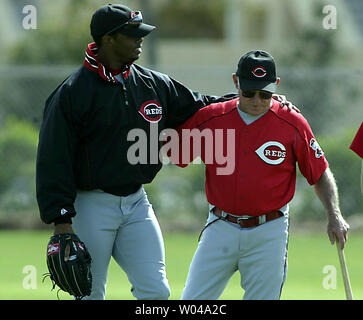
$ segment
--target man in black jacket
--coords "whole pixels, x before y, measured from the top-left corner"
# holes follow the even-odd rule
[[[143,23],[141,14],[121,5],[106,5],[97,10],[91,19],[91,33],[95,41],[88,46],[83,66],[67,78],[47,99],[39,139],[37,162],[37,197],[41,218],[46,223],[55,223],[55,234],[75,232],[88,248],[92,258],[93,289],[89,299],[104,299],[109,261],[112,256],[126,273],[132,285],[132,294],[138,299],[168,299],[170,291],[165,271],[165,257],[163,240],[159,225],[142,185],[152,181],[162,165],[159,160],[136,163],[130,163],[127,155],[130,147],[134,142],[127,138],[131,129],[143,129],[149,141],[151,131],[158,135],[163,129],[177,127],[199,109],[209,104],[230,98],[230,96],[220,97],[206,96],[193,92],[168,76],[134,64],[142,52],[142,41],[155,27]],[[159,140],[157,150],[151,151],[159,151],[163,144]]]

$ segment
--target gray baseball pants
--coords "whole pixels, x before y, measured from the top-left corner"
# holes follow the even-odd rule
[[[132,286],[131,290],[134,297],[143,300],[149,299],[158,300],[168,299],[170,295],[170,290],[165,270],[165,255],[164,244],[159,224],[155,216],[151,205],[142,186],[136,193],[123,197],[111,195],[100,190],[88,191],[78,191],[75,203],[75,207],[77,214],[73,219],[73,227],[76,233],[85,244],[89,251],[92,258],[91,270],[93,278],[91,295],[83,299],[105,300],[107,276],[110,259],[113,257],[120,267],[125,271]]]
[[[241,286],[245,291],[243,298],[247,300],[276,300],[280,298],[282,287],[286,277],[287,267],[287,250],[289,218],[287,214],[279,218],[251,228],[242,228],[233,223],[221,220],[217,221],[206,228],[197,249],[192,261],[184,290],[181,299],[186,300],[216,300],[222,293],[233,274],[239,270],[241,277]],[[218,218],[210,211],[207,223],[213,221]]]

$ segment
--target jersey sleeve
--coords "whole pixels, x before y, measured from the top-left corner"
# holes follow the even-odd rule
[[[67,91],[64,87],[60,89],[47,100],[44,112],[42,125],[40,130],[36,164],[36,191],[41,220],[46,223],[50,223],[58,221],[66,222],[70,222],[70,218],[75,215],[75,210],[73,205],[76,194],[75,180],[73,170],[73,164],[78,142],[77,134],[74,123],[71,117],[71,99]]]
[[[300,171],[306,179],[310,185],[314,185],[325,171],[328,167],[328,163],[324,155],[324,153],[313,134],[311,129],[307,121],[303,117],[299,124],[295,138],[294,149]]]
[[[212,105],[199,110],[195,113],[186,121],[176,128],[178,138],[171,142],[171,148],[169,148],[168,156],[173,164],[182,167],[188,166],[192,161],[198,157],[204,159],[206,134],[211,133],[209,132],[203,131],[205,123],[207,122],[212,112],[213,105]]]
[[[350,146],[350,149],[356,153],[356,154],[362,158],[363,158],[363,121]]]

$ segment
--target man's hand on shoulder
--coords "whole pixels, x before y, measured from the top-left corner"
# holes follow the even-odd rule
[[[291,111],[293,110],[299,113],[300,113],[300,110],[290,102],[288,101],[287,100],[285,95],[281,95],[275,94],[271,97],[273,97],[273,99],[279,102],[280,102],[280,107],[282,108],[287,107],[289,111]]]

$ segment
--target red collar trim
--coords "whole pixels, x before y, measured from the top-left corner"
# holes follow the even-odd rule
[[[120,83],[114,76],[121,73],[121,70],[113,70],[106,68],[103,64],[99,62],[97,57],[98,53],[98,48],[94,42],[89,44],[85,53],[84,66],[93,71],[98,73],[101,78],[108,82],[115,83]],[[122,71],[122,75],[123,79],[127,78],[131,70],[131,63],[125,67],[124,71]]]

